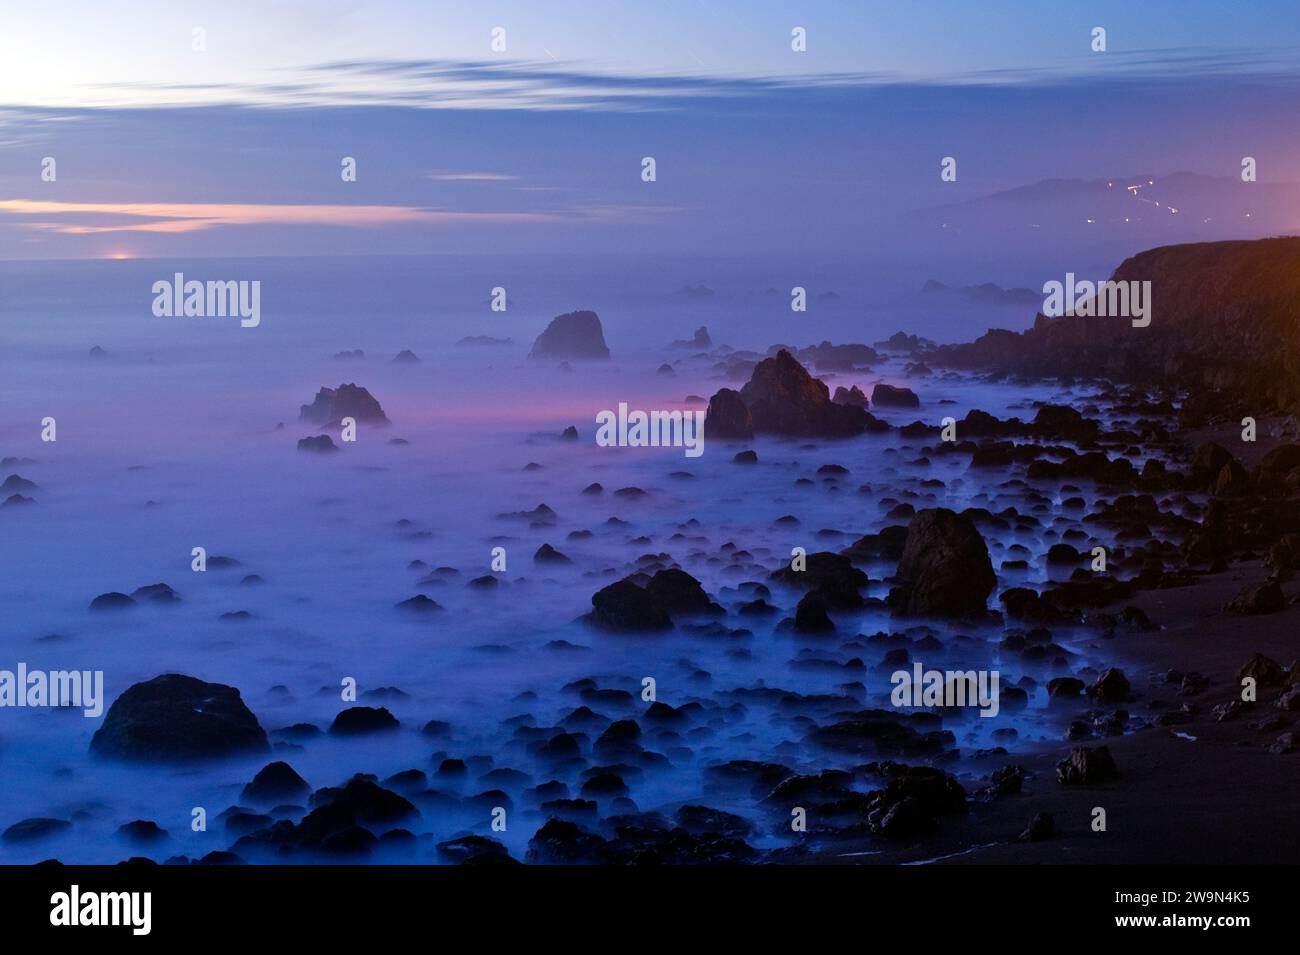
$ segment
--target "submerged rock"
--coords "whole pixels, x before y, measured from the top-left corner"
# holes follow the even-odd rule
[[[739,392],[728,388],[722,388],[710,399],[706,413],[705,428],[710,438],[750,440],[754,432],[751,414]]]
[[[557,550],[547,543],[543,543],[533,555],[534,562],[541,564],[568,565],[573,563],[571,558]]]
[[[308,436],[298,440],[296,450],[315,453],[325,453],[336,452],[340,450],[329,435]]]
[[[168,839],[168,833],[151,820],[138,819],[124,824],[115,831],[117,835],[132,842],[139,844],[147,844],[161,842]]]
[[[647,591],[628,580],[621,580],[607,586],[592,596],[593,611],[587,617],[588,622],[597,628],[611,632],[660,632],[672,629],[673,621],[658,599]]]
[[[891,606],[903,614],[949,616],[970,616],[984,613],[996,580],[985,542],[970,518],[945,508],[918,510],[909,524],[907,538],[897,571],[900,585],[891,592],[888,599]]]
[[[966,792],[956,778],[938,768],[885,763],[878,766],[879,771],[888,778],[885,788],[869,794],[867,805],[867,823],[872,832],[889,839],[912,839],[933,829],[937,816],[964,811],[966,807]]]
[[[596,312],[585,310],[560,315],[553,319],[535,341],[529,354],[529,359],[554,360],[607,360],[611,357],[604,339],[602,327]]]
[[[853,405],[866,409],[869,403],[868,398],[856,384],[847,389],[842,386],[837,387],[833,396],[832,401],[837,404]]]
[[[858,406],[832,403],[827,385],[811,375],[788,351],[781,348],[774,357],[765,359],[756,365],[750,379],[741,390],[740,395],[751,416],[754,430],[796,436],[846,437],[888,427]]]
[[[35,817],[22,820],[6,828],[0,836],[3,841],[12,843],[34,841],[70,829],[72,824],[66,820],[44,817]]]
[[[468,865],[518,865],[518,861],[512,858],[504,845],[496,840],[483,836],[472,834],[438,843],[435,848],[442,860],[451,864]]]
[[[135,762],[182,762],[270,750],[266,734],[235,688],[179,674],[165,674],[130,687],[113,702],[89,746],[93,755]]]
[[[367,423],[373,425],[387,425],[391,423],[379,403],[367,389],[354,383],[342,384],[336,389],[321,387],[311,405],[301,405],[300,410],[300,420],[328,428],[339,428],[343,417],[352,417],[359,423]]]
[[[811,591],[802,597],[797,606],[793,625],[795,632],[807,634],[823,634],[832,633],[837,629],[827,613],[825,601],[819,592]]]
[[[407,613],[416,614],[421,614],[439,611],[443,609],[440,604],[423,594],[418,594],[412,597],[402,601],[395,605],[397,609]]]
[[[712,346],[712,341],[706,326],[699,326],[691,339],[673,341],[671,347],[676,348],[690,348],[704,350],[709,350]]]
[[[657,572],[647,584],[645,590],[664,610],[671,614],[723,613],[722,608],[711,600],[698,580],[689,574],[677,568],[667,568]]]
[[[179,596],[168,584],[160,582],[155,584],[143,586],[133,591],[131,597],[138,601],[160,604],[171,604],[180,602]]]
[[[891,385],[886,383],[879,383],[874,386],[871,397],[871,404],[877,407],[887,407],[916,408],[920,406],[919,397],[909,388]]]
[[[137,602],[131,597],[121,592],[108,592],[94,597],[88,608],[93,611],[101,611],[123,609],[135,606]]]
[[[243,789],[240,796],[241,801],[262,804],[276,804],[296,802],[305,798],[310,792],[310,786],[287,762],[275,761],[264,767]]]
[[[357,735],[399,729],[400,723],[386,707],[352,706],[338,713],[330,727],[329,731],[332,735],[341,736]]]

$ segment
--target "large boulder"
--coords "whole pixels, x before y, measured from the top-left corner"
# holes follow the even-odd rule
[[[346,383],[333,390],[322,386],[311,405],[301,405],[300,410],[300,420],[324,427],[336,428],[341,426],[341,420],[346,417],[354,418],[357,422],[383,426],[391,423],[379,403],[366,388],[352,383]]]
[[[705,429],[710,438],[734,439],[752,439],[754,432],[752,416],[740,393],[732,389],[722,388],[710,399],[706,415]]]
[[[179,674],[165,674],[130,687],[113,702],[89,746],[93,755],[135,762],[185,762],[248,753],[262,753],[270,750],[266,734],[235,688]]]
[[[1072,748],[1068,757],[1057,764],[1056,775],[1058,782],[1068,785],[1101,783],[1114,779],[1119,775],[1117,767],[1107,746],[1100,746],[1095,748],[1083,747]]]
[[[679,340],[672,341],[672,347],[677,348],[690,348],[706,350],[712,347],[712,341],[706,326],[699,326],[691,339]]]
[[[288,803],[303,799],[310,793],[310,786],[287,762],[275,761],[264,767],[242,790],[240,799],[245,802],[263,804],[279,804]]]
[[[668,613],[694,614],[723,612],[721,607],[712,601],[697,579],[679,568],[666,568],[656,572],[644,589]]]
[[[1213,442],[1205,442],[1198,447],[1193,456],[1189,470],[1192,481],[1199,487],[1206,487],[1215,481],[1225,466],[1232,464],[1235,460],[1232,454],[1220,445]]]
[[[965,616],[981,614],[986,610],[987,599],[997,582],[985,542],[970,517],[945,508],[917,511],[909,524],[907,538],[897,571],[898,585],[889,595],[890,606],[904,614],[946,616]]]
[[[853,565],[849,557],[831,552],[815,552],[806,556],[801,571],[788,564],[770,574],[770,579],[792,588],[817,592],[829,608],[844,610],[859,608],[865,604],[859,591],[869,584],[868,574]]]
[[[782,349],[773,357],[759,362],[740,394],[750,413],[755,431],[807,437],[845,437],[887,427],[859,406],[832,403],[827,385],[814,377],[787,351]]]
[[[833,396],[832,401],[837,404],[855,405],[864,409],[868,407],[869,402],[867,397],[856,384],[847,389],[842,386],[837,387]]]
[[[673,628],[672,619],[656,597],[643,588],[628,580],[620,580],[598,591],[591,598],[593,609],[586,619],[592,626],[611,632],[633,633],[638,632],[661,632]]]
[[[877,407],[891,407],[916,408],[920,406],[920,401],[917,395],[909,388],[882,383],[878,383],[874,386],[871,398],[871,404]]]
[[[610,354],[604,339],[601,324],[596,312],[584,310],[560,315],[553,319],[534,343],[529,355],[530,359],[549,360],[609,360]]]

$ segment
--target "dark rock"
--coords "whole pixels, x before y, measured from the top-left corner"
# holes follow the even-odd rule
[[[871,831],[887,839],[904,840],[923,835],[934,827],[936,816],[964,811],[966,792],[953,776],[933,767],[884,764],[881,768],[888,778],[885,788],[869,794],[867,805],[867,823]]]
[[[621,580],[607,586],[592,596],[593,612],[586,618],[597,628],[611,632],[661,632],[673,628],[672,619],[656,598],[647,591],[628,580]]]
[[[478,835],[468,835],[438,843],[435,848],[442,859],[450,864],[469,865],[511,865],[518,864],[517,860],[513,859],[504,845],[496,840]]]
[[[341,449],[337,446],[329,435],[308,436],[298,440],[297,449],[304,452],[321,453],[337,452]]]
[[[273,804],[292,803],[304,799],[310,792],[310,787],[302,777],[288,764],[282,761],[275,761],[264,767],[243,789],[240,797],[241,801],[258,804]]]
[[[1286,675],[1280,666],[1276,662],[1264,655],[1257,652],[1240,668],[1237,674],[1237,683],[1239,687],[1246,678],[1253,678],[1259,686],[1279,685],[1283,683]]]
[[[705,427],[708,435],[712,438],[749,440],[753,437],[754,431],[751,413],[740,393],[728,388],[721,388],[710,400],[706,414]]]
[[[828,387],[810,374],[788,351],[781,349],[774,357],[765,359],[756,365],[749,381],[741,390],[741,397],[749,410],[755,431],[798,436],[848,437],[871,430],[878,430],[883,425],[861,407],[834,403],[830,400]]]
[[[1081,560],[1082,556],[1079,551],[1070,544],[1062,543],[1056,543],[1049,548],[1046,558],[1048,563],[1055,564],[1076,564]]]
[[[555,549],[550,544],[544,543],[539,548],[534,554],[533,559],[535,563],[543,564],[568,565],[573,563],[569,557]]]
[[[396,609],[415,614],[422,614],[443,610],[442,606],[432,599],[422,594],[418,594],[395,605]]]
[[[1193,483],[1199,487],[1208,488],[1225,467],[1236,462],[1231,453],[1217,443],[1207,442],[1199,446],[1193,456],[1190,466],[1190,475]]]
[[[741,816],[705,806],[688,804],[680,807],[675,815],[676,820],[681,827],[693,835],[715,834],[743,838],[751,834],[754,827]]]
[[[1040,841],[1048,839],[1055,835],[1054,816],[1049,813],[1039,812],[1034,815],[1025,829],[1018,837],[1020,841]]]
[[[72,824],[65,820],[43,817],[34,817],[20,821],[6,828],[0,836],[3,841],[13,843],[34,841],[70,829]]]
[[[669,614],[692,614],[721,612],[721,608],[709,598],[699,581],[689,574],[677,568],[668,568],[657,571],[645,587],[646,592]]]
[[[1276,580],[1270,579],[1256,586],[1250,586],[1242,590],[1224,609],[1230,613],[1253,615],[1275,613],[1285,609],[1285,597],[1280,585]]]
[[[1101,783],[1116,778],[1119,774],[1108,747],[1100,746],[1095,748],[1081,747],[1072,748],[1068,758],[1059,762],[1056,768],[1057,781],[1063,784],[1088,784]]]
[[[1088,689],[1088,695],[1099,702],[1123,702],[1127,700],[1131,689],[1129,681],[1121,670],[1114,668],[1108,668]]]
[[[170,604],[180,602],[180,598],[172,588],[164,582],[151,585],[147,585],[136,589],[131,596],[137,601],[161,604]]]
[[[399,729],[400,723],[386,707],[352,706],[338,713],[333,721],[329,730],[330,734],[345,736]]]
[[[300,420],[328,428],[339,428],[344,417],[350,417],[361,423],[384,426],[391,423],[377,400],[363,387],[350,382],[333,389],[321,387],[312,404],[300,406]]]
[[[134,820],[119,827],[116,832],[118,836],[139,844],[146,844],[164,841],[168,838],[168,833],[151,820]]]
[[[244,704],[237,689],[179,674],[165,674],[145,682],[134,684],[114,701],[90,744],[91,753],[97,756],[137,762],[182,762],[247,753],[260,753],[269,750],[268,738],[256,718]]]
[[[34,491],[38,487],[36,483],[15,473],[9,475],[0,486],[0,493],[9,493],[30,491]]]
[[[825,601],[817,590],[804,595],[798,603],[794,620],[794,628],[796,632],[810,634],[823,634],[835,632],[835,625],[828,615]]]
[[[599,856],[605,840],[572,822],[551,817],[530,839],[526,857],[527,863],[548,865],[561,864],[594,864],[600,861]]]
[[[806,556],[806,566],[804,570],[795,570],[788,564],[771,574],[769,578],[786,586],[805,591],[816,591],[829,608],[842,610],[858,609],[865,603],[859,591],[870,583],[868,575],[853,565],[848,557],[830,552],[815,552]]]
[[[1047,682],[1047,691],[1050,699],[1054,700],[1061,699],[1071,699],[1076,698],[1082,694],[1085,688],[1084,682],[1074,677],[1056,677]]]
[[[135,606],[137,602],[128,595],[118,592],[108,592],[98,596],[91,601],[88,609],[95,611],[122,609]]]
[[[920,406],[920,399],[911,389],[904,387],[898,387],[885,383],[879,383],[874,386],[871,398],[872,405],[876,407],[891,407],[916,408]]]
[[[906,543],[896,574],[901,584],[888,597],[891,607],[904,614],[947,616],[962,616],[982,614],[987,610],[987,599],[996,583],[986,544],[970,518],[945,508],[918,510],[909,524]]]
[[[347,814],[354,819],[370,823],[396,823],[419,815],[414,805],[402,796],[378,785],[371,776],[355,775],[343,787],[325,788],[315,791],[310,800],[310,805],[317,810],[326,808]]]
[[[837,387],[832,398],[833,402],[837,404],[853,405],[866,409],[869,403],[868,398],[856,384],[847,389],[842,386]]]
[[[584,310],[563,314],[553,319],[543,333],[535,340],[529,355],[529,359],[546,360],[609,360],[610,353],[603,337],[603,330],[596,312]]]
[[[712,341],[706,326],[700,326],[694,333],[693,338],[686,340],[676,340],[672,342],[672,347],[677,348],[689,348],[703,350],[709,350],[712,346]]]

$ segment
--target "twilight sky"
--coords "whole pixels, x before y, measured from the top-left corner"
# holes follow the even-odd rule
[[[477,251],[843,252],[873,249],[886,231],[904,245],[929,241],[928,229],[949,227],[922,212],[1050,179],[1121,180],[1186,172],[1221,180],[1178,193],[1179,219],[1160,220],[1155,237],[1195,216],[1205,228],[1231,235],[1300,229],[1300,208],[1286,199],[1300,155],[1300,73],[1295,69],[1300,4],[1187,2],[1008,3],[606,3],[257,2],[104,4],[96,1],[11,5],[0,28],[0,259]],[[977,207],[989,229],[1017,227],[1021,219],[1092,219],[1091,207],[1015,209],[996,203]],[[1122,209],[1088,224],[1121,245],[1138,226]],[[1244,156],[1258,160],[1258,182],[1282,192],[1233,192]],[[957,157],[958,181],[940,182],[939,161]],[[807,53],[790,50],[793,27],[807,29]],[[658,181],[641,181],[643,156],[656,157]],[[357,182],[341,181],[340,160],[357,159]],[[1090,32],[1106,29],[1107,52],[1092,52]],[[56,161],[57,179],[42,180],[44,158]],[[496,27],[505,28],[505,51],[491,48]],[[962,225],[970,239],[980,226],[968,214]]]

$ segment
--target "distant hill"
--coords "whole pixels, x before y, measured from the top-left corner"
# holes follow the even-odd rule
[[[1150,245],[1225,237],[1285,234],[1300,229],[1300,183],[1242,182],[1239,176],[1211,176],[1181,172],[1168,175],[1140,175],[1093,179],[1051,179],[995,193],[977,199],[921,210],[909,218],[915,225],[959,235],[1018,238],[1038,235],[1044,240],[1107,243],[1126,239]]]
[[[989,304],[1030,305],[1042,301],[1042,294],[1027,288],[1004,288],[993,283],[984,283],[977,285],[958,287],[949,286],[931,278],[923,285],[921,292],[928,294],[950,294],[976,302]]]

